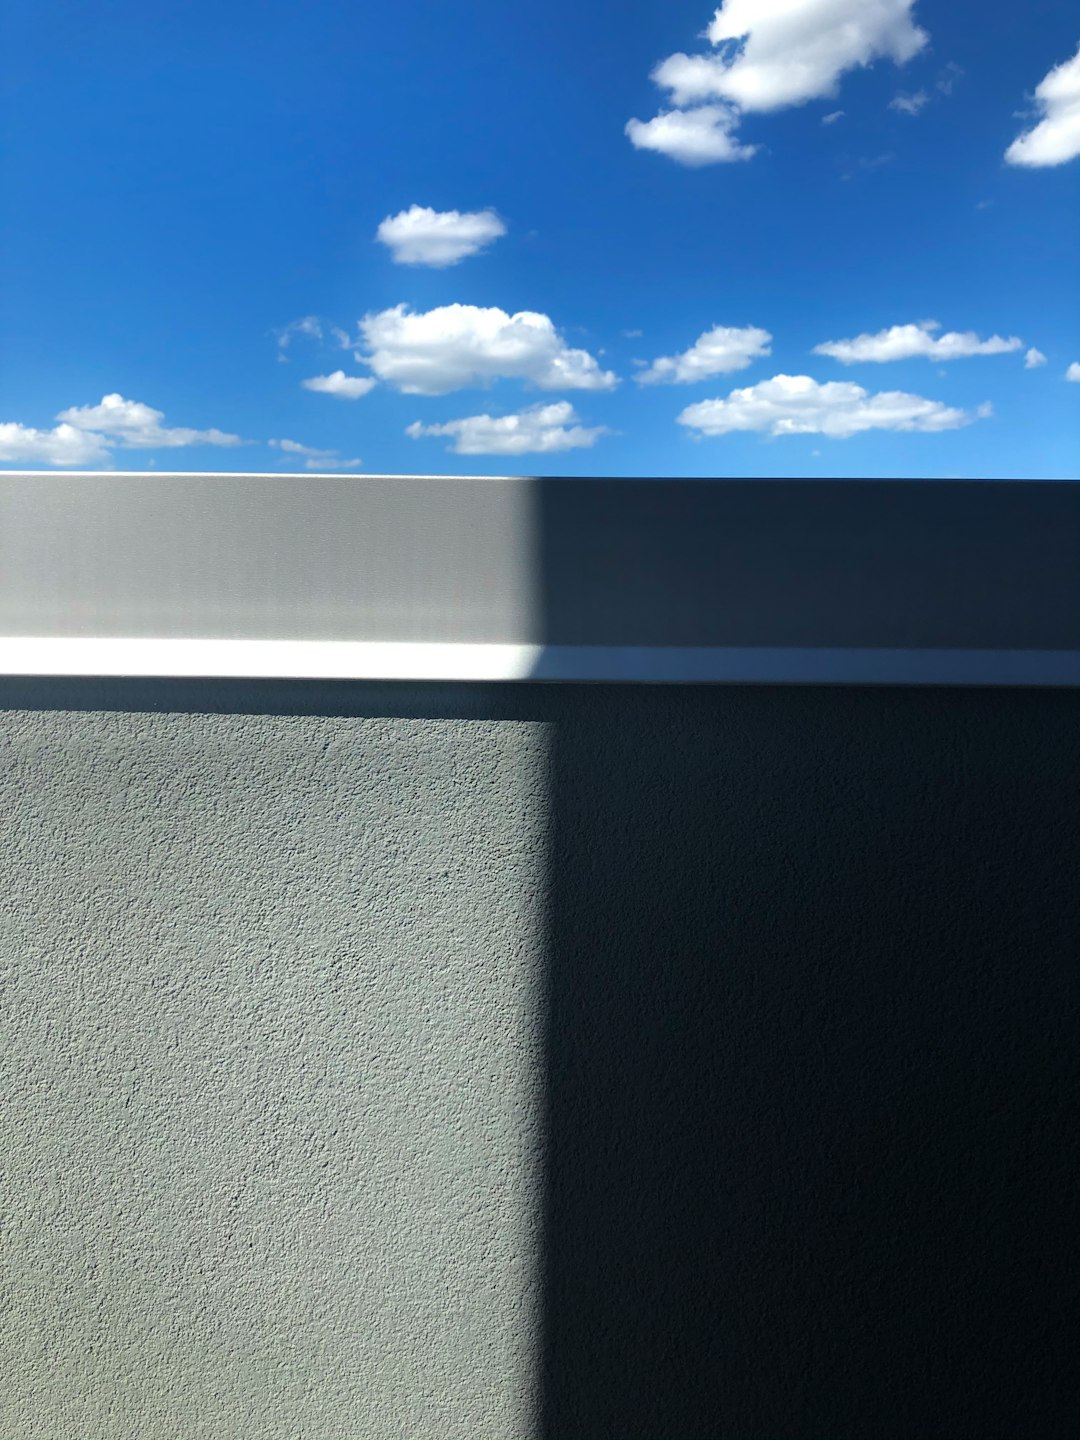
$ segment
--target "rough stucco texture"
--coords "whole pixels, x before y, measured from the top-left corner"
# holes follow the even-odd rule
[[[1080,690],[876,687],[395,686],[13,681],[0,684],[1,1153],[9,1171],[0,1218],[6,1312],[0,1319],[0,1440],[984,1440],[1072,1440],[1080,1431],[1075,1364],[1080,922]]]
[[[5,1440],[340,1440],[527,1435],[536,1409],[538,1161],[538,907],[542,905],[543,726],[455,720],[0,711],[0,931],[3,1200],[0,1431]]]

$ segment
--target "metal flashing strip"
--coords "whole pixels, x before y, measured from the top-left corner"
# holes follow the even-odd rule
[[[451,681],[548,681],[666,683],[874,684],[1080,686],[1080,652],[909,649],[556,646],[493,644],[62,637],[0,637],[0,674],[28,676],[73,676]]]
[[[463,680],[503,681],[529,679],[542,648],[528,645],[296,640],[206,639],[123,637],[0,637],[0,673],[42,676],[79,675],[83,676],[296,679]]]

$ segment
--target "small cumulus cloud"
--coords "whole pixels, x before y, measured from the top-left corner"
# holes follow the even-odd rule
[[[1072,362],[1069,366],[1065,373],[1065,379],[1071,382],[1080,383],[1080,362]]]
[[[746,368],[755,360],[771,353],[772,335],[766,330],[756,327],[735,328],[717,326],[701,335],[687,351],[675,356],[658,358],[633,378],[640,384],[673,383],[692,383],[720,373],[727,373]]]
[[[934,98],[951,96],[957,83],[965,73],[962,67],[954,62],[948,62],[938,74],[933,83],[933,93],[924,88],[911,92],[899,91],[889,103],[888,109],[912,116],[918,115]]]
[[[888,108],[897,112],[913,116],[918,114],[928,103],[930,97],[924,89],[912,93],[898,92],[889,103]]]
[[[821,124],[829,126],[834,124],[844,117],[846,112],[842,110],[835,110],[821,117]]]
[[[317,340],[323,340],[323,327],[318,317],[310,315],[289,323],[276,331],[279,356],[279,360],[285,361],[285,353],[296,337],[305,337]]]
[[[278,361],[284,363],[287,359],[287,351],[296,339],[303,338],[318,342],[325,342],[328,336],[341,348],[348,348],[350,341],[346,333],[336,326],[326,325],[318,316],[310,315],[292,322],[276,331],[278,350]]]
[[[367,394],[375,387],[376,381],[370,377],[350,376],[341,369],[329,374],[310,377],[301,381],[302,387],[312,392],[329,395],[341,399],[355,400]]]
[[[414,204],[411,208],[383,220],[377,228],[376,240],[389,248],[395,264],[446,268],[482,251],[508,231],[506,225],[494,211],[460,212],[456,210],[441,212]]]
[[[1047,356],[1033,346],[1026,351],[1024,362],[1025,368],[1032,369],[1041,367],[1047,364]]]
[[[1076,55],[1052,69],[1036,87],[1034,94],[1037,110],[1041,117],[1034,127],[1018,136],[1007,149],[1004,160],[1011,165],[1030,167],[1051,167],[1065,163],[1080,155],[1080,47]]]
[[[625,132],[635,148],[653,151],[667,156],[688,167],[698,167],[717,163],[747,160],[757,152],[757,146],[740,143],[732,135],[740,117],[734,106],[706,105],[693,110],[663,111],[646,123],[634,118],[627,122]]]
[[[601,369],[595,358],[585,350],[569,346],[546,314],[524,311],[510,314],[496,307],[450,304],[417,314],[403,304],[363,318],[359,325],[368,350],[360,357],[378,377],[404,393],[435,396],[505,378],[518,379],[545,390],[610,390],[619,383],[616,374]]]
[[[819,383],[808,376],[779,375],[751,387],[734,390],[727,398],[703,401],[685,408],[677,421],[704,438],[736,432],[757,432],[772,436],[819,434],[836,440],[874,430],[933,433],[960,428],[990,414],[988,406],[970,412],[919,396],[898,391],[872,394],[852,382]]]
[[[1022,341],[1016,337],[1005,338],[995,335],[983,341],[974,332],[935,334],[941,327],[937,321],[924,321],[917,324],[898,325],[874,334],[862,334],[854,338],[824,342],[814,347],[813,353],[834,358],[844,364],[865,363],[883,363],[919,357],[941,360],[950,360],[980,355],[990,355],[1013,352],[1022,348]]]
[[[533,453],[548,454],[592,446],[599,437],[609,433],[606,427],[584,427],[578,423],[578,418],[570,401],[532,406],[514,414],[498,417],[482,414],[440,424],[412,423],[405,432],[412,439],[443,436],[453,438],[452,453],[463,455],[519,455]]]
[[[338,452],[331,450],[321,450],[287,438],[273,438],[268,441],[269,446],[281,449],[284,453],[315,458],[331,455]]]
[[[360,466],[362,462],[360,458],[344,459],[336,449],[321,449],[285,438],[268,440],[270,446],[279,450],[287,457],[295,457],[296,461],[303,460],[305,468],[310,471],[316,470],[329,466],[339,469],[352,469]]]
[[[875,171],[891,163],[896,158],[892,151],[874,156],[862,157],[855,161],[840,177],[845,181],[850,181],[860,174]]]

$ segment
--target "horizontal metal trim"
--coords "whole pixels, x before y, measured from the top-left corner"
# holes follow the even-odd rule
[[[1080,686],[1080,651],[764,647],[760,648],[591,646],[371,642],[55,637],[0,637],[0,673],[7,675],[224,678],[467,681],[590,681],[654,683],[813,683]]]
[[[515,680],[528,678],[540,657],[541,646],[505,644],[178,638],[50,637],[0,637],[0,673],[26,675],[82,675],[86,676],[452,680]]]

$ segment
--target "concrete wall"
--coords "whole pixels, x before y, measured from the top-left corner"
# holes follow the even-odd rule
[[[539,1001],[543,933],[545,741],[539,724],[327,716],[6,712],[0,721],[0,972],[3,978],[0,1144],[6,1167],[0,1247],[5,1276],[0,1345],[0,1434],[7,1440],[333,1440],[527,1435],[536,1404],[541,1036]]]
[[[1077,962],[1080,954],[1080,690],[970,688],[486,686],[34,681],[0,680],[0,918],[4,1315],[0,1328],[0,1433],[8,1440],[451,1440],[695,1440],[1065,1439],[1080,1416],[1070,1365],[1075,1271]]]

